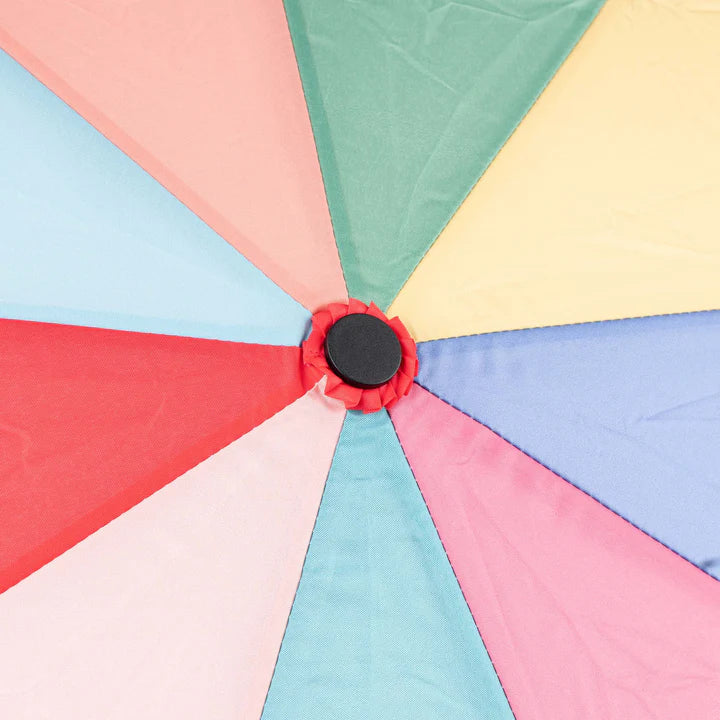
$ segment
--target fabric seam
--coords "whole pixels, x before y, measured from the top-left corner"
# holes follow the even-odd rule
[[[415,383],[442,402],[456,410],[473,421],[486,428],[509,445],[585,495],[622,520],[687,563],[693,568],[706,575],[716,582],[720,582],[720,580],[701,567],[697,565],[677,551],[630,520],[614,509],[543,462],[517,445],[497,431],[491,426],[486,424],[442,397],[429,388],[417,381]]]
[[[406,463],[411,473],[437,536],[462,597],[472,620],[484,649],[487,655],[504,696],[508,705],[510,711],[514,718],[517,717],[513,709],[508,696],[494,662],[473,614],[466,597],[465,593],[456,573],[453,565],[426,500],[424,496],[408,458],[394,422],[389,412],[388,414],[392,427]]]
[[[434,239],[429,243],[419,259],[407,275],[387,306],[386,310],[394,303],[401,292],[441,235],[455,216],[497,157],[500,152],[514,134],[570,56],[574,51],[582,38],[593,24],[599,13],[605,6],[607,0],[603,0],[592,12],[588,22],[575,37],[569,45],[567,52],[563,54],[533,97],[505,137],[490,154],[491,159],[480,172],[476,179],[464,194]]]

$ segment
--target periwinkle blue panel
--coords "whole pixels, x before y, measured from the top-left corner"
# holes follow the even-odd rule
[[[720,578],[720,312],[714,311],[496,333],[420,343],[420,384],[484,424],[651,535],[714,576]]]
[[[386,411],[368,415],[348,413],[335,455],[263,715],[264,720],[412,720],[444,718],[455,720],[509,720],[513,717]]]
[[[4,52],[0,51],[0,317],[272,344],[298,344],[310,319],[308,312],[273,283],[164,188]]]

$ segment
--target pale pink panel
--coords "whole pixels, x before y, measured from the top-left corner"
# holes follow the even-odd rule
[[[312,133],[282,0],[32,0],[1,0],[0,5],[0,45],[149,172],[283,288],[311,310],[322,304],[346,298],[346,291],[333,234]]]
[[[269,684],[345,410],[314,390],[4,593],[0,597],[0,717],[15,720],[145,720],[258,719]]]
[[[717,720],[720,716],[720,584],[482,426],[416,385],[408,398],[400,402],[391,413],[401,441],[517,719],[522,720]]]

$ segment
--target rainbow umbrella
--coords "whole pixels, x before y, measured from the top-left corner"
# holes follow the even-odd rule
[[[720,711],[720,6],[716,0],[285,0],[4,0],[0,5],[0,527],[0,717],[9,720],[245,719],[254,720],[718,720]]]

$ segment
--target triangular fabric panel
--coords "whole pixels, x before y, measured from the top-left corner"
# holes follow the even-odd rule
[[[287,11],[316,139],[343,268],[351,296],[387,306],[591,21],[602,0],[560,3],[549,0],[513,0],[500,3],[478,0],[441,4],[381,0],[373,3],[345,3],[334,0],[285,0]]]
[[[489,427],[539,461],[708,572],[720,578],[720,476],[720,311],[474,336],[419,344],[420,384]]]
[[[720,13],[715,2],[610,0],[419,266],[389,311],[404,318],[419,340],[503,330],[703,310],[720,309],[720,192],[717,169],[720,165]]]
[[[298,344],[308,324],[308,312],[274,284],[152,178],[6,54],[0,50],[0,157],[2,161],[0,184],[0,317],[275,344]]]
[[[259,718],[297,584],[320,498],[345,411],[314,391],[153,495],[0,597],[0,716],[15,720],[77,720],[81,718],[164,720],[227,720]]]
[[[456,720],[510,720],[512,715],[385,410],[371,415],[348,413],[337,448],[263,715],[263,720],[325,720],[332,717],[347,720],[395,720],[399,718],[452,718]]]
[[[0,588],[1,592],[147,496],[237,438],[302,395],[299,348],[253,345],[0,319]]]
[[[281,0],[252,0],[240,3],[228,0],[199,3],[195,0],[144,0],[140,2],[79,2],[4,0],[0,5],[0,45],[159,181],[278,284],[308,308],[347,297],[301,84]]]
[[[528,720],[647,720],[716,719],[720,704],[720,584],[500,438],[485,427],[417,386],[391,413],[401,441],[517,719]]]

